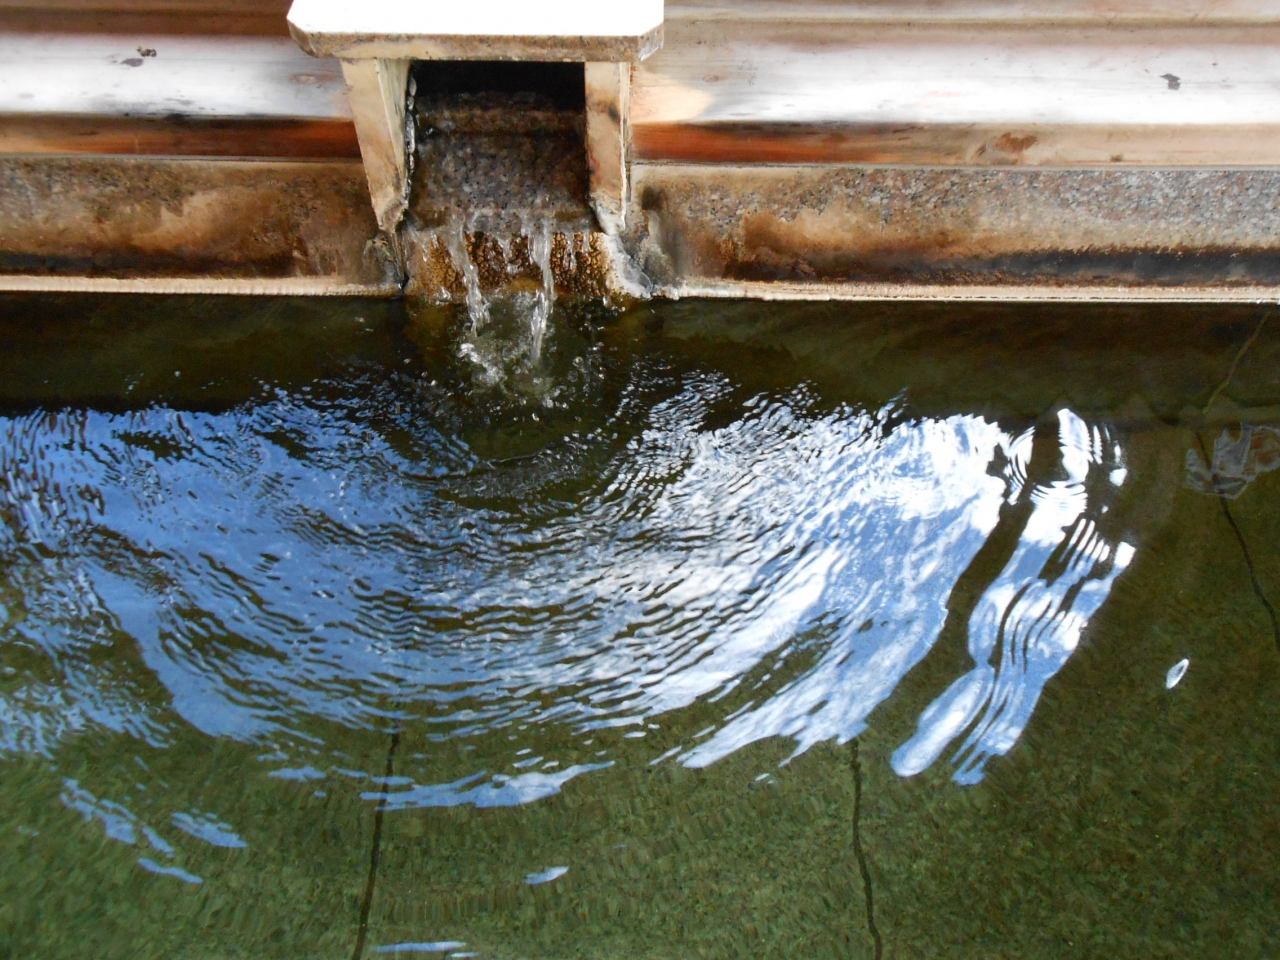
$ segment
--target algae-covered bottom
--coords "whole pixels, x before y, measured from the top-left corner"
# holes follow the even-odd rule
[[[531,349],[511,317],[479,330],[450,314],[365,302],[4,298],[0,308],[0,951],[13,957],[320,958],[854,958],[1260,957],[1280,955],[1280,318],[1263,309],[671,304],[608,317],[558,312]]]

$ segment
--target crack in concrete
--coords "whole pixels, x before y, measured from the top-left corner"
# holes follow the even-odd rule
[[[1217,494],[1220,506],[1239,546],[1249,574],[1253,592],[1266,611],[1271,623],[1274,643],[1280,653],[1280,617],[1262,588],[1246,539],[1231,511],[1228,499],[1223,494]],[[1206,414],[1223,391],[1228,387],[1244,357],[1260,337],[1270,313],[1264,311],[1254,330],[1237,352],[1224,378],[1213,391],[1202,410]],[[1201,434],[1197,430],[1196,439],[1206,464],[1213,464],[1208,448]]]
[[[1211,394],[1203,409],[1204,414],[1208,412],[1216,400],[1229,385],[1241,361],[1259,337],[1268,318],[1270,313],[1264,312],[1253,332],[1241,347],[1233,359],[1225,377],[1217,386]]]
[[[391,735],[386,761],[383,789],[374,813],[374,822],[370,853],[369,869],[364,892],[361,901],[357,934],[353,954],[353,960],[361,960],[364,953],[368,929],[368,924],[372,901],[375,889],[379,862],[384,807],[387,794],[387,782],[394,774],[394,757],[399,744],[399,731],[394,731]]]
[[[858,738],[851,740],[851,765],[854,781],[853,846],[863,884],[865,900],[865,913],[868,930],[873,942],[875,960],[882,960],[883,950],[883,942],[874,917],[874,897],[871,877],[868,863],[862,843],[861,830],[861,818],[863,789]]]
[[[1280,653],[1280,619],[1275,608],[1263,591],[1246,541],[1230,509],[1226,498],[1219,495],[1219,501],[1226,519],[1234,534],[1246,564],[1254,593],[1266,611],[1271,622],[1274,644]]]

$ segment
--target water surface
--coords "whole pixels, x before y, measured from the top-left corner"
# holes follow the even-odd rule
[[[1261,308],[972,308],[676,303],[621,314],[557,311],[532,355],[498,316],[487,333],[446,311],[347,301],[7,297],[0,308],[0,805],[0,920],[14,956],[348,957],[402,955],[510,958],[1264,956],[1280,948],[1276,788],[1280,779],[1280,510],[1280,321]]]

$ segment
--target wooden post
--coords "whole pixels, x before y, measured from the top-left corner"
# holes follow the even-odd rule
[[[585,66],[586,101],[586,140],[590,181],[590,201],[602,229],[610,235],[618,235],[624,228],[629,192],[627,167],[630,137],[629,115],[631,63],[587,62]]]
[[[406,132],[406,96],[410,59],[370,59],[342,60],[342,70],[348,89],[350,104],[374,208],[379,228],[386,233],[394,232],[407,206],[409,187],[409,163]]]
[[[466,0],[460,3],[431,0],[293,0],[288,17],[290,32],[306,53],[341,58],[377,219],[383,230],[394,230],[407,204],[408,159],[404,143],[404,96],[409,62],[416,60],[498,60],[586,63],[587,129],[591,201],[603,229],[614,235],[622,231],[628,197],[626,164],[629,150],[630,63],[642,61],[661,47],[664,34],[664,0],[559,0],[543,4],[502,0]]]

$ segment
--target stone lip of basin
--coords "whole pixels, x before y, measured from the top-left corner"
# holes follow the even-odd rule
[[[476,0],[463,4],[423,4],[407,0],[367,0],[357,5],[338,0],[295,0],[288,16],[291,33],[302,48],[313,55],[358,59],[372,58],[579,61],[627,62],[643,59],[661,47],[663,32],[663,0],[562,0],[545,5],[505,0]]]
[[[228,18],[174,12],[206,1],[114,0],[108,13],[69,17],[78,0],[0,0],[0,59],[16,63],[0,80],[0,288],[399,295],[405,290],[462,291],[450,258],[430,255],[424,281],[417,252],[442,249],[406,234],[467,224],[465,247],[507,271],[506,241],[546,214],[563,251],[594,250],[604,276],[568,289],[621,288],[641,296],[793,299],[1274,300],[1280,297],[1280,99],[1280,0],[670,0],[471,0],[294,0],[258,0],[226,0]],[[574,66],[578,97],[572,119],[521,108],[487,128],[412,130],[409,76],[430,60],[489,72],[515,64],[534,74]]]

